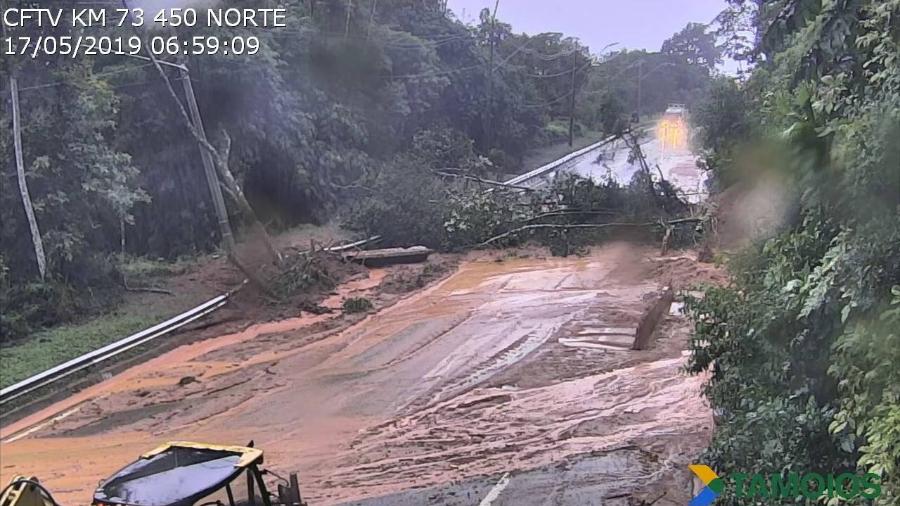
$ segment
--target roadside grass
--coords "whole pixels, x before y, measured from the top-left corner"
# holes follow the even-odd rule
[[[171,296],[152,293],[130,293],[122,300],[99,314],[86,314],[73,322],[37,331],[22,339],[11,342],[0,341],[0,388],[4,388],[24,379],[149,327],[186,310],[222,292],[220,281],[222,271],[230,269],[216,252],[170,260],[128,256],[118,264],[118,268],[132,287],[164,287],[172,291]],[[313,239],[320,245],[338,243],[350,236],[335,224],[323,226],[302,225],[285,231],[275,238],[281,248],[306,249]],[[221,268],[209,268],[214,262],[222,264]]]
[[[4,388],[33,375],[89,352],[155,324],[163,319],[164,315],[146,314],[130,314],[116,312],[78,324],[67,325],[37,332],[25,341],[8,346],[0,347],[0,388]]]
[[[139,280],[176,275],[186,272],[197,259],[193,258],[180,259],[174,262],[158,259],[156,260],[143,257],[134,257],[128,256],[124,262],[119,263],[119,269],[128,279]]]

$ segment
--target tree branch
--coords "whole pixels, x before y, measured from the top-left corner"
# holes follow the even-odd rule
[[[657,227],[676,224],[702,221],[702,218],[685,218],[662,222],[656,222],[634,223],[621,222],[597,224],[531,224],[522,226],[492,237],[485,241],[473,246],[477,248],[484,247],[504,238],[529,230],[544,229],[598,229],[618,227],[625,228]]]
[[[502,187],[526,191],[535,191],[535,189],[523,186],[509,184],[491,180],[485,179],[479,177],[466,174],[458,174],[446,172],[448,170],[458,170],[456,169],[440,169],[431,171],[438,176],[466,179],[493,186]]]

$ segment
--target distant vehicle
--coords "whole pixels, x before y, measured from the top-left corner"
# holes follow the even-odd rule
[[[684,118],[687,112],[687,108],[685,104],[671,103],[666,107],[665,116],[669,117],[673,117]]]
[[[657,137],[664,149],[669,149],[682,150],[687,148],[688,144],[687,111],[686,104],[670,103],[662,117],[657,124]]]

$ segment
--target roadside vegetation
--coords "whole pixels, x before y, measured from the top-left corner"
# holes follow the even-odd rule
[[[36,373],[50,368],[111,343],[116,340],[147,328],[172,315],[148,311],[131,313],[115,311],[100,318],[91,319],[80,323],[41,330],[14,345],[0,348],[0,388],[5,388]]]
[[[185,79],[177,70],[123,57],[48,57],[23,60],[1,57],[2,74],[18,80],[24,167],[16,167],[12,135],[0,135],[3,183],[0,187],[0,297],[3,346],[31,338],[44,329],[106,313],[120,302],[130,283],[139,285],[121,259],[148,258],[167,261],[198,256],[221,248],[256,286],[275,299],[314,283],[332,283],[327,273],[297,272],[296,259],[276,251],[268,234],[303,224],[342,221],[356,230],[383,234],[386,246],[421,243],[442,249],[462,249],[529,222],[535,216],[515,210],[507,191],[485,194],[480,182],[523,171],[522,161],[531,148],[567,141],[572,96],[575,92],[574,137],[592,132],[598,137],[626,130],[637,105],[634,74],[641,67],[645,75],[641,112],[660,112],[671,99],[693,103],[704,91],[719,54],[709,47],[713,36],[697,26],[675,35],[659,53],[588,47],[562,34],[522,35],[485,10],[475,24],[462,24],[440,0],[387,2],[312,2],[288,0],[288,29],[245,31],[260,38],[261,50],[255,57],[207,56],[186,61],[209,141],[199,147],[180,97]],[[228,212],[217,217],[200,159],[201,149],[211,153]],[[12,125],[11,80],[3,83],[2,125]],[[252,245],[234,253],[224,238],[221,222],[230,222],[240,243]],[[180,27],[184,41],[211,29]],[[26,180],[30,198],[22,199],[18,180]],[[221,7],[247,7],[246,2],[223,0]]]
[[[766,179],[776,181],[788,203],[778,225],[731,257],[732,286],[711,289],[689,305],[696,323],[690,371],[712,371],[705,393],[719,415],[714,438],[702,461],[726,472],[783,474],[822,471],[878,474],[881,478],[880,504],[896,504],[900,497],[900,278],[900,37],[900,1],[755,1],[732,0],[724,15],[733,56],[755,63],[755,69],[738,82],[721,79],[694,112],[707,163],[722,188],[736,183],[747,189]],[[740,504],[741,499],[720,496],[718,504]]]

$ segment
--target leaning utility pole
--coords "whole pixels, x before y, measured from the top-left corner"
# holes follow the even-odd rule
[[[206,179],[211,195],[214,209],[217,217],[220,231],[226,251],[230,256],[235,250],[235,242],[228,217],[227,210],[214,163],[210,152],[201,145],[200,151]],[[196,130],[203,143],[208,143],[189,73],[186,67],[182,66],[180,71],[192,124]]]
[[[151,50],[149,45],[144,41],[147,54],[146,59],[150,61],[164,82],[169,93],[188,128],[200,145],[201,156],[204,167],[205,176],[210,192],[224,247],[229,258],[244,270],[238,260],[236,250],[236,246],[215,166],[212,157],[213,148],[206,137],[190,78],[188,68],[183,64],[176,64],[159,60]],[[161,63],[178,69],[182,78],[190,115],[186,112],[171,83],[162,68]],[[143,40],[143,35],[138,28],[132,25],[135,34]],[[121,0],[123,8],[129,10],[128,0]]]
[[[14,145],[18,184],[31,235],[40,278],[44,281],[46,274],[46,259],[41,236],[27,185],[25,174],[21,133],[19,98],[17,80],[13,71],[9,78],[11,94]]]

